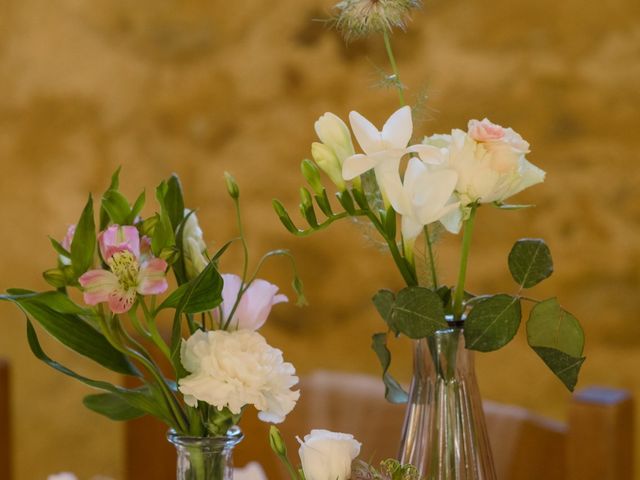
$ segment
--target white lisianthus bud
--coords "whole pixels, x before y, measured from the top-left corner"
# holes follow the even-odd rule
[[[206,250],[206,245],[203,238],[203,233],[200,227],[195,213],[191,213],[187,210],[184,215],[189,215],[184,225],[183,232],[183,249],[185,268],[188,280],[196,277],[202,272],[209,262],[204,253]]]
[[[351,477],[352,462],[360,454],[361,443],[354,439],[353,435],[315,429],[304,437],[304,441],[300,441],[299,455],[306,480],[347,480]]]
[[[49,475],[46,480],[78,480],[76,476],[72,473],[68,472],[61,472],[61,473]]]
[[[345,182],[342,176],[342,167],[337,157],[331,148],[322,143],[314,142],[312,145],[312,157],[320,169],[324,171],[331,180],[340,190],[344,190],[346,186]]]

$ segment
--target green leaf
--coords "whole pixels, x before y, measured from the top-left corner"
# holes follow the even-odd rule
[[[547,278],[553,273],[553,264],[551,254],[549,249],[545,242],[541,239],[521,239],[515,243],[508,257],[508,263],[510,271],[515,281],[524,288],[530,288]]]
[[[527,325],[527,337],[529,345],[533,347],[547,347],[556,349],[574,357],[582,357],[585,339],[583,330],[576,318],[561,307],[556,298],[552,298],[539,303],[531,310]]]
[[[80,375],[48,357],[41,347],[35,330],[31,322],[27,318],[27,337],[29,346],[32,352],[37,358],[56,370],[89,386],[112,393],[119,396],[135,408],[143,411],[157,417],[172,427],[176,427],[174,420],[166,405],[162,402],[156,400],[145,392],[145,386],[140,389],[130,390],[116,386],[104,381],[94,380]]]
[[[376,354],[380,362],[383,372],[382,376],[385,387],[385,397],[389,402],[399,404],[408,402],[408,394],[401,386],[391,375],[388,371],[391,361],[391,354],[386,345],[387,334],[383,333],[377,333],[372,336],[372,348]]]
[[[92,267],[93,263],[96,244],[96,235],[93,210],[93,202],[90,196],[77,224],[73,240],[72,241],[70,251],[72,264],[76,277],[80,276]]]
[[[546,364],[571,392],[573,392],[577,383],[579,373],[582,365],[586,359],[585,357],[574,357],[558,350],[552,348],[542,347],[533,347],[534,350]]]
[[[57,254],[65,257],[70,259],[71,258],[71,254],[62,246],[60,242],[59,242],[55,239],[51,237],[49,237],[50,242]]]
[[[84,406],[95,412],[105,416],[111,420],[120,421],[126,421],[138,418],[144,416],[146,412],[134,407],[120,396],[112,393],[104,393],[100,394],[94,394],[85,396],[83,400]]]
[[[392,311],[395,301],[395,296],[393,292],[389,290],[383,289],[377,292],[372,299],[373,302],[378,312],[383,319],[394,332],[397,336],[398,332],[391,321],[391,315]]]
[[[160,257],[164,249],[173,247],[175,244],[174,232],[169,217],[163,212],[156,215],[156,221],[153,234],[151,241],[151,248],[155,256]]]
[[[119,175],[122,167],[118,167],[112,175],[111,181],[110,185],[106,191],[105,194],[110,191],[117,191],[119,188]],[[106,210],[101,207],[100,212],[99,218],[100,224],[99,222],[100,231],[104,230],[107,226],[109,222],[109,216]]]
[[[502,347],[511,341],[517,332],[521,321],[521,307],[519,298],[501,294],[482,299],[475,304],[464,323],[465,344],[468,349],[480,351],[493,351]]]
[[[127,200],[118,190],[108,190],[103,196],[101,206],[107,213],[111,221],[111,223],[119,225],[128,225],[131,214],[131,209]]]
[[[43,277],[47,283],[56,288],[61,288],[66,287],[67,283],[66,277],[63,270],[56,268],[50,269],[42,273]]]
[[[144,190],[138,197],[135,202],[131,209],[130,215],[127,221],[127,225],[133,225],[137,217],[141,212],[146,200],[146,194]]]
[[[22,311],[40,324],[49,334],[74,351],[95,361],[106,368],[121,374],[140,376],[139,372],[128,360],[125,356],[109,343],[105,337],[81,318],[78,313],[87,313],[68,299],[64,300],[65,296],[58,292],[47,292],[43,294],[31,294],[16,296],[0,296],[0,300],[10,301],[17,305]]]
[[[399,291],[391,313],[391,323],[394,329],[410,338],[417,339],[426,337],[438,330],[448,326],[446,321],[442,302],[438,294],[427,288],[423,287],[409,287]]]
[[[223,280],[217,270],[214,262],[210,262],[198,276],[176,290],[179,291],[184,287],[178,299],[178,295],[172,298],[173,294],[169,296],[161,306],[162,307],[168,300],[170,305],[178,300],[174,316],[170,349],[171,353],[172,362],[177,371],[180,371],[181,364],[179,358],[182,325],[181,320],[181,314],[193,314],[213,309],[221,303],[222,299],[221,293],[223,286]]]
[[[577,319],[567,311],[562,309],[556,298],[551,298],[536,305],[531,311],[527,325],[527,339],[529,344],[559,379],[571,390],[575,387],[578,373],[583,362],[584,340],[584,333]]]
[[[535,205],[527,204],[507,204],[496,202],[492,203],[496,208],[504,210],[517,210],[531,208],[535,207]]]
[[[182,189],[178,175],[173,174],[167,182],[166,192],[164,196],[164,207],[169,218],[174,232],[184,217],[184,211],[185,209]]]

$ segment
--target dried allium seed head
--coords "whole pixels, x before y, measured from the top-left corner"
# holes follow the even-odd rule
[[[366,36],[373,33],[381,33],[397,28],[404,29],[406,25],[411,10],[420,7],[421,0],[342,0],[334,7],[339,11],[334,19],[334,25],[343,35],[347,41],[352,39]]]

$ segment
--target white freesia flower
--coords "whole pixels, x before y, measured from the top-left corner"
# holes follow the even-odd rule
[[[332,181],[340,190],[344,190],[346,186],[342,174],[342,166],[345,159],[351,156],[355,153],[350,132],[346,124],[338,116],[328,111],[315,122],[314,127],[317,135],[321,143],[315,141],[312,145],[312,155],[314,160],[323,171],[329,176]]]
[[[301,393],[290,389],[299,382],[292,364],[284,362],[281,351],[268,345],[265,339],[258,332],[247,330],[229,331],[219,330],[205,332],[199,330],[181,344],[181,362],[185,369],[192,374],[179,380],[179,390],[183,393],[186,404],[196,406],[199,400],[221,409],[227,408],[234,414],[239,414],[244,406],[252,404],[259,412],[258,416],[262,421],[274,423],[282,422],[287,414],[293,409]]]
[[[345,480],[351,477],[351,465],[353,461],[360,453],[361,443],[354,439],[353,435],[316,429],[304,437],[304,442],[300,441],[299,455],[306,480]]]
[[[345,180],[350,180],[374,168],[377,182],[382,193],[395,208],[398,201],[396,195],[401,182],[399,170],[400,160],[407,152],[407,147],[412,135],[411,107],[405,106],[393,113],[383,126],[382,131],[378,131],[376,127],[359,113],[354,111],[350,112],[350,121],[353,132],[364,153],[351,156],[344,161],[342,174]]]
[[[190,279],[197,277],[204,269],[209,262],[204,253],[206,250],[206,244],[204,240],[202,231],[195,213],[189,214],[190,210],[185,210],[185,215],[189,215],[183,227],[183,233],[182,237],[183,241],[184,259],[187,278]]]
[[[401,221],[403,238],[406,245],[412,245],[425,226],[440,220],[446,228],[453,233],[457,233],[459,229],[460,215],[459,203],[455,198],[454,193],[458,177],[457,173],[451,169],[443,169],[435,171],[430,171],[427,165],[417,158],[411,158],[408,164],[401,189],[396,195],[400,199],[396,211],[402,215]]]
[[[485,119],[481,121],[470,120],[468,133],[458,129],[453,130],[451,135],[441,135],[425,138],[425,144],[409,147],[410,151],[416,152],[432,171],[447,168],[454,169],[458,174],[456,191],[463,206],[475,202],[484,203],[501,202],[525,189],[544,180],[545,172],[526,160],[525,156],[529,149],[529,144],[518,134],[511,129],[506,129]]]

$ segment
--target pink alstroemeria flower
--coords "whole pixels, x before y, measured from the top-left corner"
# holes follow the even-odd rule
[[[126,312],[134,305],[138,293],[142,295],[154,295],[163,293],[168,287],[165,272],[167,265],[164,260],[157,258],[140,258],[140,238],[136,227],[112,225],[106,230],[100,233],[98,240],[100,251],[103,258],[110,270],[97,269],[88,271],[79,278],[79,283],[84,289],[84,301],[90,305],[107,302],[110,310],[117,315]]]
[[[273,305],[289,301],[285,294],[278,294],[279,287],[261,279],[256,279],[250,285],[243,295],[229,324],[231,329],[257,330],[265,323]],[[219,306],[222,310],[223,319],[221,323],[226,323],[240,291],[242,281],[239,276],[232,274],[221,274],[224,282],[222,293],[223,303]],[[213,312],[219,317],[218,308]]]

